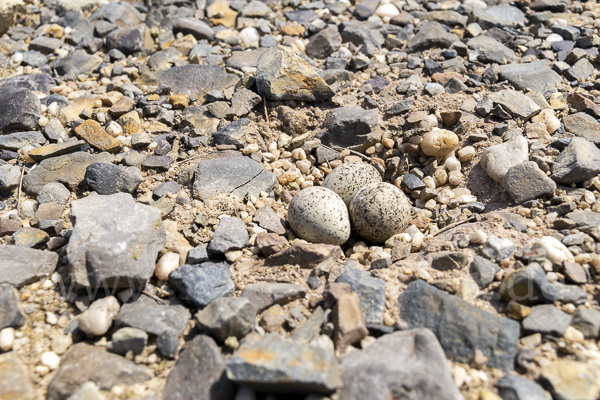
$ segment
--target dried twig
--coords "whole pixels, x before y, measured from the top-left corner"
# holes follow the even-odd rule
[[[198,159],[202,157],[202,155],[196,155],[194,156],[193,156],[184,160],[174,163],[173,166],[175,166],[186,163],[187,162],[192,161],[196,159]]]
[[[20,218],[21,214],[21,202],[22,188],[22,184],[25,171],[25,167],[24,165],[21,169],[21,173],[19,183],[18,191],[17,208],[18,215]]]
[[[264,111],[267,124],[268,123],[270,123],[269,120],[267,108],[266,99],[264,95],[263,96],[263,101]]]
[[[468,222],[475,221],[477,217],[473,216],[471,217],[470,217],[465,220],[461,221],[448,225],[445,227],[441,229],[432,235],[434,237],[457,226]]]

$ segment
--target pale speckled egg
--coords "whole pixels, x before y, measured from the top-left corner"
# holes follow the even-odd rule
[[[308,187],[298,192],[291,201],[288,208],[288,223],[295,234],[299,237],[310,242],[317,243],[340,245],[346,242],[350,236],[351,226],[347,208],[343,200],[335,192],[323,187]]]
[[[341,165],[334,169],[324,180],[322,186],[327,188],[333,191],[339,195],[348,207],[351,200],[358,191],[364,187],[372,183],[377,183],[382,181],[380,173],[370,164],[359,162],[349,162]]]
[[[383,242],[395,234],[400,233],[408,226],[411,220],[411,204],[403,192],[397,187],[388,183],[375,183],[367,186],[358,191],[351,201],[349,209],[352,225],[355,231],[365,239],[375,242]]]

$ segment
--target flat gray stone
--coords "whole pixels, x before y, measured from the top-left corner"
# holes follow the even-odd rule
[[[178,305],[168,305],[158,304],[153,300],[145,296],[143,296],[135,302],[124,304],[120,310],[114,321],[115,327],[129,327],[142,330],[153,336],[158,336],[167,330],[171,330],[178,338],[182,335],[191,316],[190,312],[184,306]]]
[[[544,94],[546,91],[555,87],[563,80],[556,72],[551,69],[550,65],[547,61],[541,60],[530,63],[499,65],[500,77],[501,80],[507,80],[516,90],[529,91],[537,91]]]
[[[595,176],[600,172],[600,150],[591,142],[583,138],[576,137],[571,139],[569,144],[559,155],[555,160],[552,169],[552,178],[555,182],[566,184],[582,182]]]
[[[45,277],[54,272],[58,262],[58,254],[49,251],[45,251],[10,245],[2,245],[0,248],[0,283],[8,283],[18,288],[37,281]]]
[[[503,400],[546,400],[548,399],[542,387],[536,383],[526,378],[513,374],[507,374],[499,380],[495,385],[500,395]]]
[[[57,61],[54,66],[58,74],[62,76],[66,80],[75,80],[77,76],[82,74],[87,75],[91,74],[95,70],[102,64],[103,60],[102,58],[96,55],[90,55],[83,49],[78,49],[71,52],[65,57]]]
[[[88,381],[92,381],[102,390],[110,390],[113,386],[120,385],[127,386],[144,382],[152,378],[153,374],[149,368],[138,365],[118,355],[110,353],[100,347],[82,343],[78,343],[71,347],[69,351],[61,358],[61,365],[49,384],[46,399],[51,400],[62,400],[67,398]]]
[[[118,193],[107,196],[95,195],[71,202],[71,218],[74,222],[73,231],[66,250],[71,276],[76,286],[85,288],[106,285],[113,288],[141,288],[153,274],[158,253],[164,248],[166,237],[159,210],[136,202],[129,194]]]
[[[235,51],[231,53],[232,55],[228,58],[226,62],[226,66],[232,68],[240,70],[244,68],[256,68],[257,66],[258,60],[267,49],[265,48],[254,49],[256,50],[242,51]],[[255,1],[248,4],[259,3],[264,5],[268,7],[266,4],[260,1]]]
[[[245,286],[241,296],[249,299],[258,314],[259,313],[275,304],[284,305],[299,298],[303,298],[306,294],[306,289],[303,287],[298,285],[286,283],[252,283]]]
[[[495,39],[491,37],[483,35],[479,35],[471,39],[467,42],[467,47],[472,50],[477,54],[483,54],[487,55],[501,51],[504,53],[504,59],[509,63],[515,63],[517,59],[516,55],[513,50],[505,46],[501,43]]]
[[[588,210],[576,210],[565,215],[565,217],[574,221],[577,227],[588,226],[600,226],[600,213],[595,212]]]
[[[197,335],[192,341],[188,342],[167,379],[163,394],[163,400],[219,400],[232,398],[236,390],[225,374],[225,362],[217,345],[210,337],[203,335]]]
[[[267,231],[275,233],[279,235],[283,235],[286,231],[282,223],[282,218],[277,215],[275,211],[269,206],[262,206],[255,214],[253,220],[257,222],[259,226],[267,230]]]
[[[359,297],[361,305],[361,309],[366,321],[367,326],[374,325],[372,326],[381,325],[383,321],[383,315],[385,308],[385,284],[383,280],[372,277],[370,273],[366,272],[354,267],[354,262],[347,261],[345,267],[345,271],[336,281],[350,284],[351,292],[356,293]]]
[[[247,246],[249,242],[249,235],[244,223],[240,218],[227,216],[223,216],[218,224],[208,247],[208,252],[214,254],[221,254],[231,250],[240,250]]]
[[[199,308],[203,308],[219,297],[226,296],[230,294],[234,291],[235,287],[231,277],[230,266],[225,262],[210,262],[194,265],[185,264],[169,274],[169,282],[186,298]]]
[[[416,34],[409,40],[405,50],[408,53],[413,53],[436,47],[442,48],[446,48],[460,39],[455,34],[447,32],[438,22],[431,22],[425,22],[419,25],[419,32]]]
[[[194,316],[202,328],[208,334],[221,342],[232,336],[241,339],[247,334],[251,332],[256,323],[256,312],[250,300],[244,297],[231,298],[227,297],[221,297],[216,299]]]
[[[503,178],[502,183],[503,188],[508,191],[512,198],[519,204],[544,196],[553,197],[556,190],[556,183],[545,174],[539,167],[537,163],[530,161],[525,162],[511,167]]]
[[[495,27],[510,27],[515,28],[524,26],[526,21],[524,13],[519,9],[508,4],[502,4],[480,9],[474,9],[473,14],[477,19],[480,26],[485,30]]]
[[[45,144],[47,140],[41,133],[33,131],[29,132],[19,132],[6,135],[0,135],[0,149],[10,150],[13,151],[17,151],[23,147],[31,145],[40,144]]]
[[[223,90],[236,84],[239,80],[237,76],[226,72],[225,68],[214,65],[202,65],[190,64],[171,68],[165,71],[160,71],[154,74],[150,74],[147,79],[155,84],[161,83],[171,88],[173,94],[183,94],[203,99],[205,94],[213,89]]]
[[[341,363],[343,370],[343,386],[338,392],[341,399],[354,400],[423,399],[436,400],[462,400],[463,398],[453,381],[451,372],[448,367],[444,351],[433,333],[427,329],[414,329],[411,330],[384,335],[365,349],[348,353],[342,356]]]
[[[223,151],[206,156],[199,161],[195,171],[195,177],[193,187],[194,197],[205,201],[214,199],[219,193],[226,194],[231,193],[243,199],[248,193],[258,199],[261,191],[270,192],[277,182],[275,176],[269,171],[265,170],[262,164],[235,151]]]
[[[21,173],[21,168],[9,164],[0,165],[0,195],[6,196],[10,196],[14,190],[18,187],[20,179]]]
[[[126,168],[109,163],[102,163],[98,162],[89,165],[86,170],[85,179],[85,183],[89,190],[94,191],[101,195],[108,195],[121,192],[126,193],[133,194],[142,180],[142,175],[138,168],[132,167]]]
[[[575,328],[582,332],[586,338],[598,338],[600,335],[600,311],[589,309],[581,306],[573,313],[572,317],[573,317],[571,325]]]
[[[564,117],[563,121],[566,131],[583,138],[593,143],[597,146],[600,145],[600,123],[593,117],[585,113],[581,112],[582,113],[570,114]]]
[[[486,312],[475,307],[455,296],[450,295],[435,288],[419,280],[411,283],[405,291],[399,296],[400,317],[412,328],[422,327],[431,329],[438,339],[447,357],[458,362],[470,363],[473,359],[476,349],[480,350],[488,359],[487,366],[508,370],[513,370],[519,337],[520,329],[518,322],[500,317]]]
[[[480,163],[482,167],[491,178],[500,183],[510,168],[521,163],[528,160],[528,144],[526,139],[522,136],[518,136],[513,138],[507,142],[491,146],[485,149],[482,154],[480,159]]]
[[[571,324],[572,317],[554,306],[550,304],[545,304],[532,307],[531,312],[522,322],[523,330],[526,335],[530,334],[539,333],[552,336],[561,337],[566,329]]]
[[[226,369],[228,378],[239,385],[246,385],[259,389],[273,391],[298,392],[310,393],[311,392],[330,393],[342,386],[342,372],[332,351],[324,348],[301,343],[289,339],[285,339],[275,333],[263,336],[253,334],[248,336],[234,354],[227,362]]]
[[[22,310],[18,291],[10,284],[6,283],[2,283],[0,286],[0,330],[9,327],[17,329],[24,325],[25,321],[25,315]]]
[[[480,288],[482,289],[486,287],[494,281],[494,277],[496,273],[501,268],[496,264],[483,257],[475,256],[473,260],[470,265],[470,271],[471,275]]]
[[[514,117],[520,118],[526,121],[540,112],[541,108],[531,99],[520,92],[509,90],[502,90],[502,91],[491,93],[488,97],[495,105],[499,104]]]
[[[316,138],[320,139],[323,144],[330,147],[335,146],[354,149],[365,149],[371,146],[381,138],[377,110],[364,110],[360,108],[351,106],[347,106],[338,108],[328,112],[325,118],[324,126],[325,130],[317,134]]]

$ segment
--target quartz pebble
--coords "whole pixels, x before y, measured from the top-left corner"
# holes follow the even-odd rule
[[[79,316],[79,329],[91,336],[99,336],[105,334],[111,326],[113,320],[119,312],[120,307],[117,300],[113,295],[105,298],[97,300],[90,305],[90,307]]]

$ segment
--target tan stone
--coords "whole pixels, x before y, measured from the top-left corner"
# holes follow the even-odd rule
[[[284,309],[279,304],[275,304],[266,310],[263,314],[260,321],[260,326],[268,332],[272,332],[278,330],[282,326],[285,321],[286,315]]]
[[[424,135],[421,145],[422,151],[429,156],[440,157],[446,155],[455,149],[458,144],[458,138],[455,133],[444,129],[437,129],[431,131]]]
[[[118,118],[117,122],[121,125],[123,129],[123,133],[127,135],[131,135],[134,133],[142,131],[141,121],[137,112],[135,110],[125,114]]]
[[[120,146],[118,142],[108,134],[105,131],[98,122],[91,120],[87,120],[75,129],[75,133],[84,140],[91,146],[101,151],[106,151],[110,153],[114,153],[120,151]]]
[[[292,265],[298,265],[302,268],[314,268],[326,259],[330,258],[334,261],[340,258],[342,252],[340,247],[336,245],[322,244],[298,244],[285,249],[269,257],[264,264],[274,266],[289,264]]]
[[[303,36],[306,30],[305,27],[296,22],[292,22],[285,25],[281,28],[281,32],[286,35],[293,36]]]
[[[258,248],[265,257],[268,257],[288,247],[289,245],[287,240],[278,235],[274,233],[261,232],[256,235],[255,243]]]
[[[210,3],[206,10],[207,16],[211,22],[216,26],[220,24],[228,28],[234,28],[236,19],[238,13],[229,7],[230,2],[221,0]]]
[[[119,92],[115,91],[113,91],[105,94],[101,96],[101,101],[102,99],[103,104],[110,106],[108,107],[112,106],[118,102],[122,97],[123,99],[123,94]]]
[[[61,109],[57,117],[64,126],[74,120],[80,119],[80,115],[83,110],[87,109],[91,109],[95,107],[95,102],[99,97],[95,95],[86,95],[78,98],[74,100],[67,106]]]
[[[9,352],[0,355],[0,399],[13,400],[34,400],[36,397],[23,365],[15,352]]]
[[[369,334],[366,325],[365,320],[360,307],[360,299],[356,293],[350,293],[340,296],[332,314],[333,321],[335,328],[333,339],[337,349],[342,352],[348,346],[359,342]]]
[[[175,109],[183,109],[187,107],[189,102],[188,96],[186,95],[173,95],[169,96],[169,102],[173,107]]]

